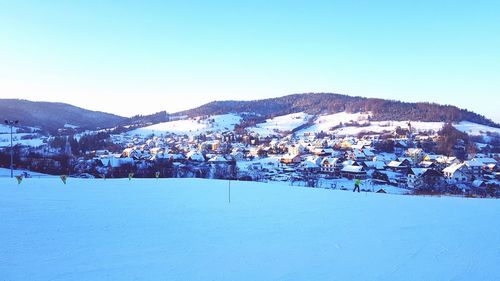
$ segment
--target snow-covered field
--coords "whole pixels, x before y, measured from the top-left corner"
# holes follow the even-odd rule
[[[280,116],[271,119],[267,119],[265,123],[258,124],[254,127],[248,128],[248,132],[249,131],[257,133],[261,136],[277,135],[280,132],[285,132],[290,131],[308,122],[309,118],[312,118],[312,115],[311,115],[302,112]]]
[[[54,176],[41,173],[34,172],[26,170],[14,170],[13,173],[14,176],[20,175],[26,173],[27,173],[32,177],[54,177]],[[10,177],[11,170],[7,168],[0,168],[0,177]]]
[[[43,140],[37,137],[33,137],[32,139],[20,139],[23,137],[29,136],[33,136],[32,134],[22,133],[17,133],[13,134],[13,145],[21,145],[25,146],[38,147],[42,145],[43,145]],[[7,133],[0,133],[0,147],[10,147],[10,131],[7,135]]]
[[[355,136],[361,132],[371,132],[380,133],[386,131],[394,131],[398,126],[402,128],[408,128],[408,121],[372,121],[369,126],[362,127],[348,126],[333,130],[334,134]],[[500,129],[487,126],[465,121],[453,124],[453,126],[458,130],[473,135],[485,135],[487,132],[500,133]],[[412,128],[419,132],[424,131],[433,131],[436,133],[443,128],[445,122],[432,122],[410,121]],[[305,131],[310,131],[306,129]]]
[[[488,132],[499,134],[500,134],[500,129],[474,123],[466,121],[464,121],[457,124],[453,124],[456,129],[469,134],[472,135],[482,135]]]
[[[336,114],[324,115],[319,117],[315,120],[314,124],[310,127],[300,131],[299,133],[312,132],[329,132],[332,127],[339,126],[340,124],[344,124],[354,122],[360,122],[360,123],[364,122],[368,119],[369,113],[351,113],[341,112]]]
[[[369,113],[351,113],[342,112],[333,114],[320,116],[315,120],[313,125],[297,132],[298,136],[305,133],[330,132],[339,135],[355,136],[362,132],[368,132],[381,133],[385,131],[394,131],[397,127],[408,128],[408,121],[371,121],[369,126],[348,126],[349,123],[357,122],[361,124],[368,122]],[[286,131],[290,131],[306,123],[308,119],[313,117],[304,113],[295,113],[276,117],[249,129],[249,131],[253,131],[265,136],[272,134],[278,131],[282,132]],[[463,132],[473,135],[484,135],[488,132],[500,134],[500,129],[465,121],[454,124],[454,127]],[[412,128],[418,131],[432,131],[437,132],[444,126],[444,122],[432,122],[410,121]]]
[[[348,124],[355,122],[362,124],[366,123],[371,113],[351,113],[341,112],[339,113],[319,116],[311,127],[300,130],[297,134],[302,136],[304,133],[329,132],[339,135],[355,136],[362,132],[368,132],[381,133],[385,131],[394,131],[397,127],[408,128],[408,121],[371,121],[369,126],[353,126]],[[241,117],[234,114],[226,114],[213,116],[207,119],[193,118],[161,123],[131,131],[130,134],[134,135],[136,134],[144,136],[155,134],[169,133],[193,135],[209,132],[217,132],[233,130],[235,125],[241,122]],[[257,133],[261,136],[277,135],[284,132],[289,132],[307,123],[314,116],[302,112],[275,117],[246,130]],[[453,125],[459,130],[472,135],[484,135],[488,132],[496,133],[500,134],[500,129],[465,121]],[[431,131],[438,132],[443,126],[444,122],[429,122],[411,121],[412,128],[418,131]],[[211,118],[215,122],[209,122]]]
[[[234,130],[235,125],[241,123],[241,117],[234,114],[226,114],[220,115],[211,116],[207,119],[193,118],[160,123],[131,131],[129,134],[136,135],[136,134],[145,136],[153,134],[158,135],[168,133],[194,135],[209,132],[218,132]]]
[[[17,128],[14,127],[13,132],[13,145],[18,145],[16,144],[35,147],[41,146],[43,144],[43,140],[39,138],[36,134],[22,133],[17,133]],[[0,147],[5,147],[10,146],[10,142],[11,138],[10,133],[10,127],[2,124],[0,124]],[[30,129],[35,133],[38,129],[30,127],[24,127]],[[22,139],[23,137],[26,138],[30,136],[34,137],[31,139]]]
[[[98,180],[69,179],[66,186],[58,179],[26,179],[19,187],[14,180],[1,178],[0,186],[0,280],[298,280],[500,280],[500,200],[483,199],[446,198],[406,196],[313,189],[245,182],[231,182],[231,204],[228,203],[228,182],[196,179]]]

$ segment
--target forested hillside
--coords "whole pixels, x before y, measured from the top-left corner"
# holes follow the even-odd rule
[[[44,102],[35,102],[26,100],[12,99],[0,99],[0,120],[20,120],[20,126],[30,126],[39,127],[47,131],[55,131],[60,128],[63,128],[67,123],[85,129],[108,128],[127,123],[128,118],[122,117],[107,113],[88,110],[67,104],[62,103]]]
[[[307,94],[297,94],[281,97],[268,99],[248,101],[215,101],[193,109],[180,112],[176,115],[186,115],[194,116],[233,113],[251,112],[262,115],[266,117],[270,117],[298,112],[305,112],[311,114],[328,114],[346,111],[350,113],[363,112],[373,112],[372,120],[399,120],[437,121],[450,122],[469,121],[494,127],[500,127],[500,125],[476,113],[449,105],[441,105],[433,103],[411,103],[392,100],[388,100],[373,98],[356,97],[344,95],[327,93],[309,93]]]

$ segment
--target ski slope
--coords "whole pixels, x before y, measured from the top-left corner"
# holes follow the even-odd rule
[[[223,115],[217,115],[206,118],[201,118],[199,117],[160,123],[131,131],[129,134],[147,136],[153,134],[158,135],[168,133],[172,133],[180,135],[191,135],[204,134],[208,132],[217,132],[230,131],[234,130],[236,124],[241,123],[241,118],[239,115],[231,114],[225,114]]]
[[[66,186],[58,179],[25,179],[20,186],[14,180],[2,178],[0,182],[0,280],[251,280],[464,280],[500,280],[500,226],[500,200],[406,196],[303,188],[247,182],[231,182],[231,204],[228,203],[228,182],[196,179],[95,180],[69,179]]]

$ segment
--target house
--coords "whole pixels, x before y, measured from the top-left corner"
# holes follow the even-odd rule
[[[407,158],[402,161],[392,161],[386,166],[390,169],[394,171],[404,171],[410,168],[411,165]]]
[[[286,154],[281,157],[280,162],[284,164],[293,164],[300,163],[301,161],[301,159],[299,155],[296,155]]]
[[[428,154],[424,156],[423,161],[436,163],[440,159],[444,157],[443,155],[429,154]]]
[[[376,170],[372,174],[372,180],[376,183],[385,184],[390,183],[389,177],[388,176],[385,172]]]
[[[407,146],[404,142],[400,141],[396,141],[394,145],[394,153],[397,155],[402,155],[407,148]]]
[[[477,178],[482,176],[483,174],[483,166],[484,166],[483,162],[482,162],[475,160],[464,161],[465,166],[468,168],[468,172],[472,178],[477,179]]]
[[[461,183],[469,181],[470,176],[464,163],[460,163],[462,164],[453,164],[443,169],[443,174],[445,178],[450,183]]]
[[[323,157],[312,155],[314,156],[308,156],[303,160],[306,161],[312,162],[319,167],[322,161]]]
[[[122,155],[118,154],[112,154],[110,155],[102,156],[98,158],[100,163],[99,162],[100,166],[104,167],[117,168],[121,167],[123,165],[128,164],[133,165],[134,163],[134,159],[130,157],[123,157]]]
[[[430,189],[434,189],[438,187],[443,183],[444,179],[443,174],[433,169],[425,168],[411,168],[408,173],[407,178],[407,184],[409,188],[414,189],[424,189],[422,188]]]
[[[184,162],[186,159],[184,155],[180,153],[167,153],[161,152],[151,157],[150,161],[156,161],[161,159],[164,160],[171,160],[177,162]]]
[[[395,154],[391,153],[380,153],[375,156],[374,155],[373,161],[380,161],[388,163],[388,162],[392,161],[397,160],[397,156]]]
[[[164,149],[160,147],[154,147],[150,149],[150,154],[155,155],[159,153],[164,152]]]
[[[208,160],[209,163],[212,164],[227,164],[228,162],[228,160],[224,157],[220,155],[217,155],[213,157]]]
[[[195,151],[190,151],[186,156],[188,160],[189,160],[197,162],[204,162],[205,160],[205,158],[201,152]]]
[[[428,161],[423,161],[419,163],[418,166],[422,168],[435,168],[438,166],[434,163],[436,162]]]
[[[482,168],[486,171],[485,172],[491,173],[494,172],[498,169],[498,165],[496,164],[488,164]]]
[[[304,161],[300,163],[299,168],[300,169],[304,171],[315,172],[320,170],[320,167],[314,160],[310,159],[305,161]]]
[[[95,153],[96,156],[100,156],[109,155],[110,153],[110,151],[108,150],[96,150]]]
[[[373,161],[374,157],[376,156],[374,152],[370,149],[366,148],[361,151],[364,153],[364,154],[367,161]]]
[[[348,157],[353,160],[358,161],[365,161],[367,160],[366,156],[363,152],[362,150],[357,149],[353,149],[352,151],[348,153]]]
[[[122,153],[122,157],[129,158],[133,158],[137,159],[140,158],[141,154],[142,153],[134,148],[125,148]]]
[[[299,144],[293,144],[289,146],[288,147],[288,153],[292,155],[301,155],[304,151],[305,149],[303,145]]]
[[[342,168],[340,172],[342,177],[353,179],[365,179],[366,177],[366,171],[364,167],[363,166],[359,166],[347,165]]]
[[[487,186],[486,182],[482,180],[475,180],[472,182],[472,186],[474,186],[476,188],[486,188]]]
[[[385,163],[381,161],[365,161],[364,164],[365,165],[367,169],[380,170],[384,170],[385,168]]]
[[[219,140],[216,140],[212,141],[207,141],[201,144],[199,148],[201,149],[199,150],[206,150],[217,151],[221,144]]]
[[[243,152],[239,151],[234,151],[229,154],[237,161],[240,161],[244,159],[245,158],[245,154]]]
[[[439,158],[438,157],[437,162],[440,164],[445,165],[458,164],[462,163],[460,161],[457,157],[451,157],[443,156]]]
[[[481,163],[485,166],[491,164],[497,164],[497,161],[495,159],[486,157],[476,157],[478,158],[473,158],[472,161],[476,161]]]
[[[332,148],[315,148],[313,151],[314,154],[318,156],[332,156],[332,155],[334,151]]]
[[[324,157],[320,163],[321,169],[322,172],[331,173],[335,173],[339,171],[339,160],[338,158],[328,157]]]
[[[425,155],[425,152],[420,148],[410,148],[406,151],[406,155],[411,158],[415,160],[415,162],[419,162],[423,160]]]

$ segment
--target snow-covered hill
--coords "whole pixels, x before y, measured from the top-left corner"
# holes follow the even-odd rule
[[[142,128],[136,129],[128,133],[135,135],[141,135],[145,136],[153,134],[160,135],[160,134],[169,133],[193,135],[211,132],[218,132],[234,130],[235,125],[241,122],[241,117],[234,114],[226,114],[222,115],[217,115],[206,118],[202,118],[200,117],[161,123]]]
[[[342,112],[334,114],[318,116],[315,120],[313,125],[297,132],[298,136],[307,133],[329,132],[339,135],[355,136],[362,132],[368,132],[381,133],[385,131],[389,132],[394,131],[397,127],[408,128],[408,121],[369,121],[369,117],[372,113],[353,113]],[[253,131],[265,136],[273,134],[277,132],[289,132],[307,123],[307,121],[315,117],[304,113],[296,113],[277,117],[268,120],[264,123],[259,124],[254,127],[248,128],[249,131]],[[486,135],[488,132],[500,134],[500,129],[465,121],[453,124],[455,128],[471,135]],[[418,131],[432,131],[437,132],[444,126],[445,122],[432,122],[410,121],[412,128]]]
[[[301,112],[297,113],[280,116],[266,120],[264,123],[258,124],[254,127],[248,128],[248,132],[249,131],[257,133],[261,136],[277,135],[283,132],[289,132],[294,129],[307,123],[309,119],[314,116]]]
[[[58,179],[26,179],[19,187],[14,180],[2,178],[0,182],[0,275],[3,280],[291,280],[500,280],[500,229],[497,225],[500,218],[500,200],[404,196],[299,188],[250,182],[231,182],[231,204],[228,203],[228,182],[196,179],[100,180],[69,179],[66,186]]]
[[[30,127],[22,127],[30,130],[34,133],[17,133],[17,128],[13,128],[13,145],[19,145],[35,147],[42,146],[43,142],[40,135],[36,133],[37,129]],[[11,138],[10,133],[10,127],[2,124],[0,124],[0,147],[6,147],[10,146],[10,142]]]

